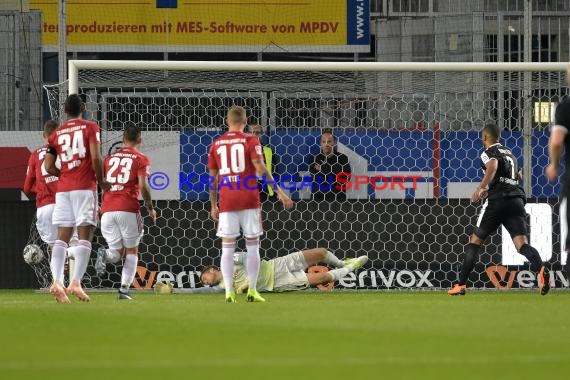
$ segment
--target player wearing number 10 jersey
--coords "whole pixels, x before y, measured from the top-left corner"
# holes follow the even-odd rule
[[[236,302],[235,290],[232,281],[234,266],[233,258],[236,246],[236,239],[240,234],[240,226],[246,239],[247,257],[246,261],[247,275],[249,283],[247,302],[265,302],[256,289],[260,265],[259,244],[259,238],[262,234],[260,199],[256,176],[263,176],[270,182],[274,182],[264,163],[264,157],[259,140],[255,136],[244,133],[247,122],[246,110],[238,106],[234,106],[229,109],[226,120],[229,128],[228,132],[215,140],[209,150],[208,165],[213,182],[210,192],[211,215],[214,220],[219,220],[217,234],[222,240],[221,270],[225,285],[227,302]],[[293,203],[280,187],[275,186],[276,193],[286,208],[292,207]],[[220,191],[219,206],[218,210],[218,187]]]
[[[138,147],[142,142],[140,129],[134,125],[127,125],[123,135],[124,148],[108,156],[104,162],[105,179],[111,184],[111,189],[103,194],[101,209],[101,231],[109,247],[108,249],[100,248],[97,254],[96,269],[99,275],[105,272],[105,263],[117,263],[124,255],[124,261],[118,298],[124,300],[131,300],[129,289],[133,282],[135,276],[138,259],[138,246],[143,233],[143,226],[138,199],[140,190],[150,215],[154,223],[156,219],[156,212],[152,205],[150,191],[147,183],[147,179],[150,173],[150,161],[145,155],[138,151]]]
[[[67,291],[74,295],[79,299],[86,302],[90,300],[88,296],[81,287],[81,281],[86,270],[91,252],[91,242],[94,230],[97,224],[97,196],[96,187],[98,181],[103,191],[109,187],[103,179],[102,164],[100,152],[100,127],[95,123],[81,118],[85,108],[81,98],[75,94],[67,96],[64,108],[68,118],[66,122],[59,126],[50,136],[48,140],[48,148],[45,160],[45,166],[48,173],[59,177],[52,222],[58,226],[58,237],[54,244],[50,266],[53,278],[53,283],[50,290],[58,302],[69,303],[63,283],[63,278],[65,255],[74,227],[77,228],[79,242],[74,252],[75,258],[75,270]],[[55,167],[56,156],[60,159],[61,169]]]
[[[545,267],[537,250],[528,243],[525,205],[526,199],[525,193],[519,186],[519,181],[522,177],[518,169],[517,161],[510,150],[499,143],[500,131],[496,125],[489,124],[484,127],[482,134],[482,140],[485,150],[481,155],[481,163],[485,174],[480,184],[472,195],[472,202],[477,203],[485,197],[477,222],[476,227],[465,250],[465,255],[458,282],[447,294],[454,295],[464,295],[469,274],[475,266],[480,249],[487,237],[494,232],[502,224],[510,234],[517,251],[529,260],[533,271],[538,271],[539,286],[541,295],[547,294],[550,288],[548,271]]]

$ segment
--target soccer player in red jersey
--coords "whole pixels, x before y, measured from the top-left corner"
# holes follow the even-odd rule
[[[53,281],[50,292],[58,302],[69,303],[63,283],[65,255],[74,227],[76,227],[79,241],[74,253],[75,257],[75,269],[67,291],[76,296],[79,300],[87,302],[91,299],[82,289],[81,282],[87,267],[91,250],[91,242],[97,222],[97,182],[104,191],[110,187],[104,180],[100,150],[100,130],[97,123],[81,119],[85,107],[80,97],[76,93],[67,97],[64,107],[68,119],[51,134],[48,140],[48,149],[44,161],[47,172],[59,177],[52,222],[58,226],[58,236],[53,246],[50,266],[52,271]],[[60,159],[61,169],[55,167],[56,157]]]
[[[58,123],[53,120],[48,120],[44,125],[43,135],[45,144],[31,153],[28,164],[23,191],[29,195],[35,194],[37,211],[36,212],[36,228],[41,239],[48,245],[50,250],[57,238],[58,227],[52,223],[52,219],[53,211],[55,207],[55,194],[57,190],[58,177],[49,174],[45,168],[44,161],[47,150],[48,138],[54,130],[58,127]],[[68,253],[69,258],[74,258],[73,250],[77,245],[77,234],[74,234],[69,244]]]
[[[105,273],[105,263],[117,263],[124,255],[124,261],[121,280],[121,286],[118,293],[118,298],[122,300],[133,300],[128,291],[134,280],[138,259],[138,246],[143,233],[143,225],[138,198],[140,191],[145,202],[150,216],[155,223],[156,219],[156,211],[153,207],[147,179],[150,173],[150,160],[137,149],[142,142],[140,129],[134,125],[127,125],[123,135],[124,148],[107,156],[104,162],[105,180],[111,184],[111,189],[103,194],[101,209],[101,231],[109,247],[108,249],[99,248],[95,267],[99,274]]]
[[[263,233],[261,218],[260,198],[257,180],[258,175],[264,179],[265,184],[269,183],[274,187],[278,197],[282,202],[285,208],[293,208],[293,202],[276,183],[264,163],[264,156],[259,140],[254,136],[243,132],[248,123],[245,108],[234,106],[228,110],[226,121],[229,128],[228,132],[214,140],[209,150],[208,165],[213,182],[210,187],[211,217],[218,222],[217,236],[222,237],[221,271],[224,279],[226,302],[236,302],[236,293],[233,286],[234,256],[236,245],[236,239],[240,234],[240,226],[246,241],[247,254],[246,265],[249,284],[247,298],[247,302],[264,302],[256,288],[260,265],[259,244],[259,238]],[[219,209],[218,206],[218,188],[219,192]]]
[[[36,226],[41,239],[51,247],[57,238],[57,227],[52,222],[52,216],[55,205],[55,196],[57,185],[58,177],[49,174],[44,165],[44,159],[46,155],[47,147],[47,139],[58,126],[57,122],[53,120],[49,120],[44,125],[44,129],[43,136],[46,144],[32,152],[29,159],[23,191],[27,194],[30,195],[35,193],[37,210],[36,215]]]

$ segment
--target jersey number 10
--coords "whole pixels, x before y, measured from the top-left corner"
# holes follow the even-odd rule
[[[245,169],[245,149],[243,144],[234,144],[229,146],[229,158],[228,156],[228,146],[224,145],[220,146],[216,151],[220,158],[221,167],[219,170],[219,175],[226,175],[231,173],[236,174],[243,172]],[[230,162],[228,164],[228,157]]]

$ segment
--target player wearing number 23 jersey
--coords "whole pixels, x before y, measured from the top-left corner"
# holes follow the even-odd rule
[[[152,205],[147,179],[150,173],[150,160],[143,154],[137,150],[142,141],[141,132],[137,126],[131,124],[126,127],[123,136],[124,148],[108,156],[104,162],[104,171],[106,181],[111,184],[110,190],[104,193],[102,203],[101,232],[108,245],[108,249],[99,248],[95,268],[100,277],[106,272],[106,263],[117,263],[124,257],[123,269],[121,279],[121,287],[118,294],[118,298],[124,300],[132,300],[129,291],[134,279],[138,258],[138,246],[143,233],[143,226],[138,198],[141,193],[148,209],[149,215],[155,222],[157,214]]]
[[[150,172],[150,161],[144,154],[130,147],[126,147],[106,157],[104,164],[104,171],[106,180],[111,184],[111,189],[103,194],[101,209],[102,214],[112,211],[122,211],[134,213],[139,213],[140,207],[138,199],[140,190],[138,176],[149,176]]]

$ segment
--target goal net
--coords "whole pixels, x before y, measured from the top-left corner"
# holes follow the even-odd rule
[[[351,274],[334,285],[337,289],[422,289],[450,287],[455,280],[480,208],[470,203],[470,195],[482,177],[479,157],[483,150],[479,134],[486,123],[497,123],[502,129],[502,142],[513,151],[524,174],[531,242],[553,269],[555,286],[569,286],[560,270],[566,259],[561,252],[558,213],[558,184],[549,184],[542,173],[548,161],[547,145],[549,125],[555,104],[566,94],[565,64],[508,64],[348,63],[209,62],[142,62],[70,61],[70,82],[46,88],[53,118],[62,119],[61,93],[78,91],[86,100],[86,119],[97,121],[101,125],[104,155],[113,149],[127,123],[134,123],[143,129],[142,151],[152,159],[152,173],[149,182],[159,215],[155,226],[145,217],[145,233],[140,246],[140,260],[134,287],[148,290],[156,281],[169,281],[177,288],[197,287],[202,266],[219,265],[220,241],[215,235],[215,224],[209,217],[208,189],[199,180],[207,171],[207,152],[212,140],[225,131],[224,120],[229,105],[240,105],[246,108],[250,123],[259,123],[264,129],[262,143],[273,150],[273,172],[297,203],[293,211],[284,211],[280,203],[271,197],[262,203],[264,231],[261,243],[262,258],[269,259],[307,248],[326,247],[342,259],[368,254],[370,261],[358,274]],[[526,288],[536,286],[536,279],[525,259],[516,252],[507,232],[501,229],[489,239],[469,282],[477,288]],[[319,153],[320,134],[330,129],[338,140],[334,151],[347,155],[352,173],[344,201],[314,200],[306,180],[315,155]],[[98,278],[91,264],[84,282],[87,287],[117,288],[122,268],[109,265],[107,275]],[[94,247],[105,244],[98,230]],[[244,241],[238,239],[238,250],[245,250]],[[42,282],[49,274],[39,271]]]

